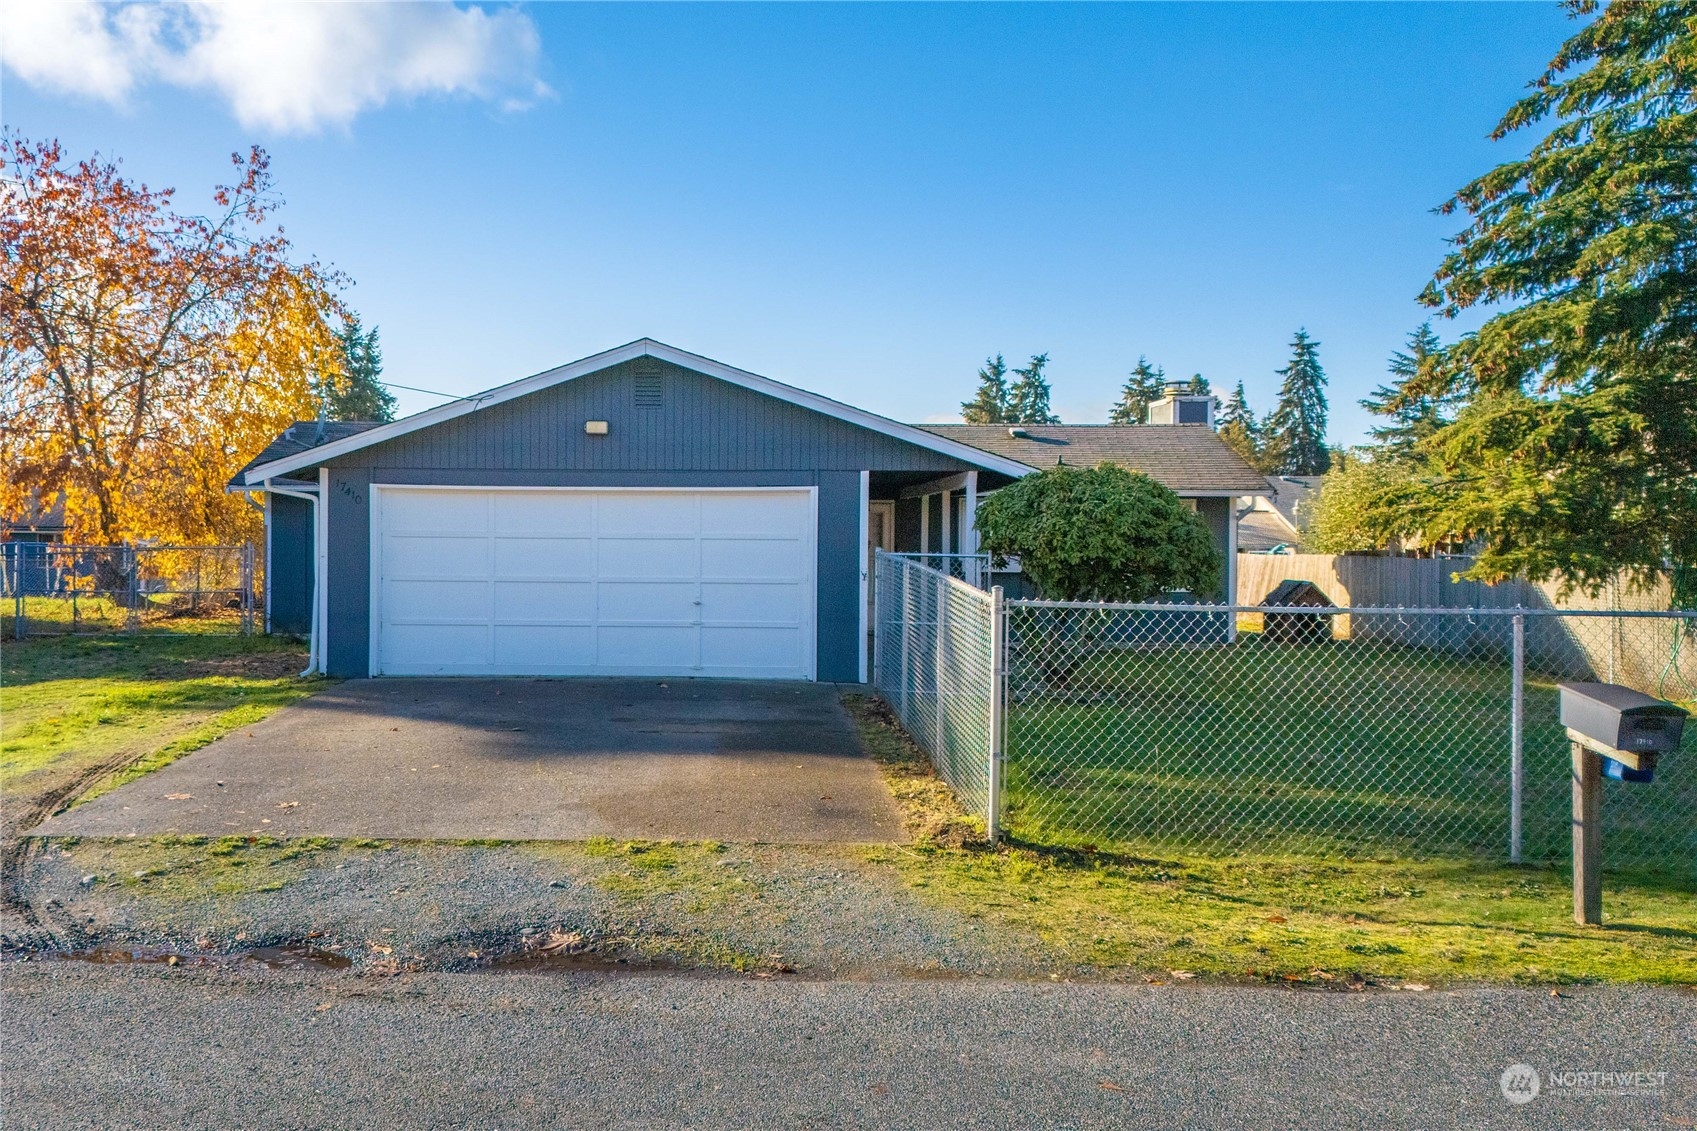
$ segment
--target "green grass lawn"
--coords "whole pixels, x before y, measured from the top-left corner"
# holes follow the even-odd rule
[[[930,776],[925,758],[874,700],[847,698],[869,749],[883,765],[917,843],[866,851],[872,863],[893,868],[920,897],[979,920],[988,932],[1000,929],[1037,935],[1057,973],[1077,967],[1111,976],[1254,978],[1328,985],[1511,981],[1541,983],[1620,981],[1692,983],[1697,977],[1697,889],[1687,880],[1655,874],[1616,875],[1605,879],[1605,927],[1579,927],[1572,922],[1571,879],[1565,869],[1548,865],[1508,866],[1468,857],[1405,858],[1271,853],[1209,853],[1164,846],[1138,851],[1069,848],[1014,840],[994,851],[959,835],[961,829],[983,825],[961,815]]]
[[[86,633],[117,633],[128,629],[131,609],[106,595],[29,596],[22,599],[24,639]],[[216,607],[235,595],[223,593],[208,595],[192,614],[182,594],[148,594],[135,612],[138,633],[236,635],[241,629],[241,610]],[[18,640],[18,601],[14,598],[0,599],[0,639]]]
[[[1096,653],[1057,690],[1029,672],[1008,714],[1007,827],[1030,841],[1059,845],[1160,844],[1219,849],[1252,847],[1334,854],[1480,853],[1506,859],[1509,834],[1511,686],[1508,666],[1428,650],[1341,642],[1299,646],[1246,637],[1234,646],[1202,648],[1120,649]],[[1693,726],[1680,753],[1666,759],[1653,785],[1607,784],[1604,809],[1606,857],[1612,865],[1697,877],[1697,738]],[[1525,720],[1525,860],[1564,860],[1568,854],[1569,750],[1557,717],[1555,679],[1528,677]]]
[[[13,803],[24,805],[101,766],[138,758],[139,762],[115,781],[157,766],[311,693],[322,682],[297,678],[306,658],[298,642],[279,637],[143,636],[42,638],[7,644],[0,660],[0,791]]]

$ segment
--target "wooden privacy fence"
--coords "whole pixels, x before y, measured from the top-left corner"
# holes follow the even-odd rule
[[[1594,596],[1575,592],[1562,598],[1559,581],[1536,583],[1516,580],[1493,585],[1453,579],[1471,567],[1474,559],[1463,556],[1426,559],[1367,555],[1238,555],[1237,604],[1256,606],[1285,579],[1315,583],[1337,606],[1421,609],[1492,609],[1515,608],[1576,611],[1656,612],[1671,609],[1671,588],[1665,577],[1647,589],[1636,589],[1617,579]],[[1616,618],[1541,618],[1526,624],[1525,659],[1535,670],[1587,674],[1599,680],[1624,684],[1652,694],[1684,699],[1697,684],[1697,642],[1692,619],[1664,619],[1628,632]],[[1498,618],[1480,618],[1465,631],[1446,634],[1446,647],[1456,651],[1509,653],[1508,621]],[[1396,644],[1399,634],[1415,632],[1405,622],[1381,618],[1355,625],[1347,615],[1334,618],[1335,634],[1341,638],[1370,638]]]

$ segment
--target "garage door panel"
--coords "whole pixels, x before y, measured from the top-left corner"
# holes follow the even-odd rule
[[[697,649],[697,630],[692,626],[610,626],[603,624],[598,629],[597,666],[604,668],[623,670],[649,670],[687,673],[694,663]]]
[[[488,625],[399,624],[391,623],[384,627],[385,646],[396,659],[393,666],[384,669],[404,673],[416,673],[449,667],[465,670],[487,667],[491,663],[490,632]]]
[[[522,538],[497,536],[493,541],[494,574],[498,578],[563,579],[593,579],[596,574],[596,553],[594,539],[587,537],[536,537]]]
[[[487,621],[490,614],[490,586],[486,580],[402,580],[385,581],[382,594],[385,617],[400,621],[459,621],[464,620]]]
[[[699,515],[698,495],[668,492],[651,494],[632,491],[597,496],[597,532],[601,535],[686,535],[693,538],[696,532]]]
[[[531,582],[496,581],[494,585],[493,617],[498,622],[547,621],[574,621],[590,627],[596,618],[596,595],[594,582]]]
[[[806,574],[799,540],[704,539],[701,545],[701,572],[704,579],[778,580],[793,584],[801,582]]]
[[[487,537],[394,536],[386,535],[382,550],[386,576],[441,578],[488,578],[490,566],[490,549]]]
[[[701,662],[703,667],[749,675],[778,676],[794,668],[796,654],[804,642],[799,628],[712,627],[704,625],[701,635]]]
[[[597,542],[597,566],[600,577],[669,579],[680,578],[693,578],[697,575],[696,539],[608,537],[601,537]]]
[[[389,533],[477,531],[486,531],[489,523],[490,499],[486,493],[474,491],[403,491],[383,494],[382,518],[385,531]]]
[[[494,534],[580,533],[586,536],[594,534],[596,520],[596,496],[592,495],[545,492],[510,492],[495,494],[494,513]]]
[[[600,622],[670,623],[681,622],[692,623],[697,619],[696,586],[695,582],[600,582],[597,586],[597,616]]]
[[[376,485],[375,671],[392,674],[542,675],[635,674],[811,678],[815,603],[813,507],[805,491],[564,490],[560,489],[417,490]]]
[[[799,626],[803,618],[800,587],[792,584],[717,584],[704,582],[701,587],[701,617],[704,624],[729,622],[739,624],[755,623]]]
[[[592,626],[496,625],[494,632],[494,664],[501,669],[521,674],[567,674],[592,672],[596,666],[596,629]]]
[[[798,494],[748,495],[727,494],[701,496],[701,530],[704,535],[748,535],[794,537],[798,530],[811,526],[811,505],[809,496]]]

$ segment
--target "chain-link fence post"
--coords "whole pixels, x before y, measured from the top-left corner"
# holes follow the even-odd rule
[[[21,641],[26,637],[25,617],[25,598],[21,584],[14,589],[14,639]]]
[[[141,619],[141,597],[139,553],[135,546],[124,546],[121,551],[121,558],[124,568],[124,580],[126,596],[126,631],[133,634],[139,630]]]
[[[1510,832],[1510,861],[1516,864],[1521,863],[1523,845],[1524,739],[1525,615],[1518,612],[1512,617],[1511,766]]]
[[[1000,585],[991,588],[990,629],[990,646],[989,723],[987,801],[987,839],[992,846],[999,841],[1002,773],[1005,752],[1006,698],[1006,628],[1007,622],[1004,589]]]

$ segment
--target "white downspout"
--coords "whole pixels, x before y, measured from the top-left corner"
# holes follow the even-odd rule
[[[268,478],[263,485],[266,491],[293,498],[305,499],[312,504],[314,544],[314,581],[309,622],[309,663],[299,676],[307,677],[322,669],[321,639],[322,597],[324,552],[321,527],[321,498],[317,491],[293,490],[276,487]]]

